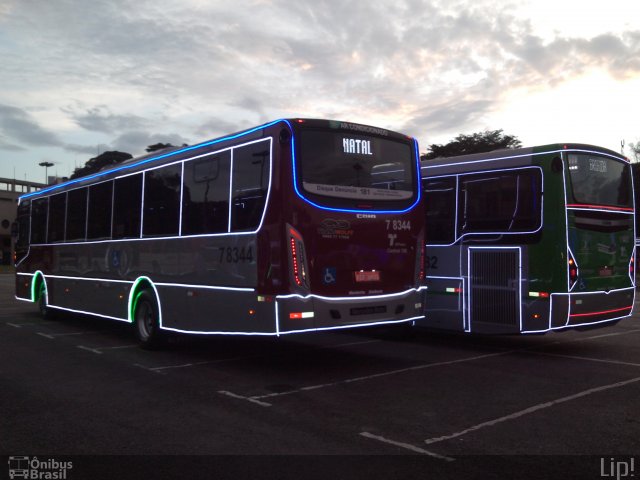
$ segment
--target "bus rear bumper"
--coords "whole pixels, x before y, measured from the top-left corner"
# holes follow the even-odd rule
[[[353,328],[377,325],[390,324],[411,323],[424,318],[424,303],[425,291],[421,289],[411,289],[406,291],[392,294],[357,297],[325,297],[314,295],[285,295],[277,297],[277,314],[278,334],[284,334],[325,330]]]
[[[595,325],[600,323],[605,324],[609,322],[630,316],[633,310],[635,287],[603,292],[575,293],[565,294],[554,294],[552,302],[552,329],[558,329]]]

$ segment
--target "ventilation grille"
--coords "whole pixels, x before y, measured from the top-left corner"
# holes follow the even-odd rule
[[[471,323],[477,322],[509,326],[519,326],[518,263],[518,250],[491,250],[477,249],[472,251],[470,256],[471,262]]]

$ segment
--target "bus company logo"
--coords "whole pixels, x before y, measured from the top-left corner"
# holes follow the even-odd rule
[[[19,456],[10,456],[8,460],[9,476],[12,480],[18,478],[40,480],[63,480],[68,479],[67,472],[73,468],[73,462],[67,461],[60,461],[49,458],[45,460],[41,460],[37,457]]]
[[[327,239],[350,239],[354,232],[349,221],[345,220],[339,220],[328,218],[321,222],[318,228],[318,234]]]

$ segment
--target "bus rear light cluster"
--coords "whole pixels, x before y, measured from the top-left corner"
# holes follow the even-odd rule
[[[629,276],[633,284],[634,282],[635,284],[635,250],[634,253],[631,257],[629,264]]]
[[[529,294],[530,297],[541,298],[549,298],[550,295],[549,292],[542,292],[530,291]]]
[[[569,285],[569,290],[573,289],[578,279],[578,267],[573,256],[570,250],[568,252],[568,263]]]
[[[294,284],[299,287],[309,288],[308,273],[304,244],[302,237],[299,232],[292,227],[288,226],[289,236],[289,243],[291,267],[291,272]]]

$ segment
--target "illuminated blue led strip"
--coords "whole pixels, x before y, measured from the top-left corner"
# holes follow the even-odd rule
[[[76,179],[60,184],[55,185],[44,189],[21,196],[20,199],[25,199],[35,195],[39,195],[74,184],[117,172],[133,168],[145,164],[180,154],[186,152],[213,145],[226,141],[237,139],[255,132],[264,129],[281,122],[285,122],[289,124],[288,120],[279,119],[269,123],[232,135],[209,141],[192,146],[184,148],[154,157],[145,159],[128,165],[124,165],[107,171],[97,173],[84,177]]]
[[[292,166],[294,190],[298,197],[307,203],[319,209],[329,211],[351,213],[362,213],[393,214],[405,213],[410,211],[421,201],[420,168],[420,159],[418,151],[418,142],[413,138],[414,148],[414,153],[416,161],[417,169],[415,173],[414,186],[417,190],[417,197],[415,202],[407,208],[399,210],[381,210],[373,208],[365,210],[359,209],[348,209],[328,207],[316,203],[304,196],[298,187],[297,166],[295,140],[294,130],[288,120],[284,120],[288,125],[291,131],[291,149],[293,166]]]

